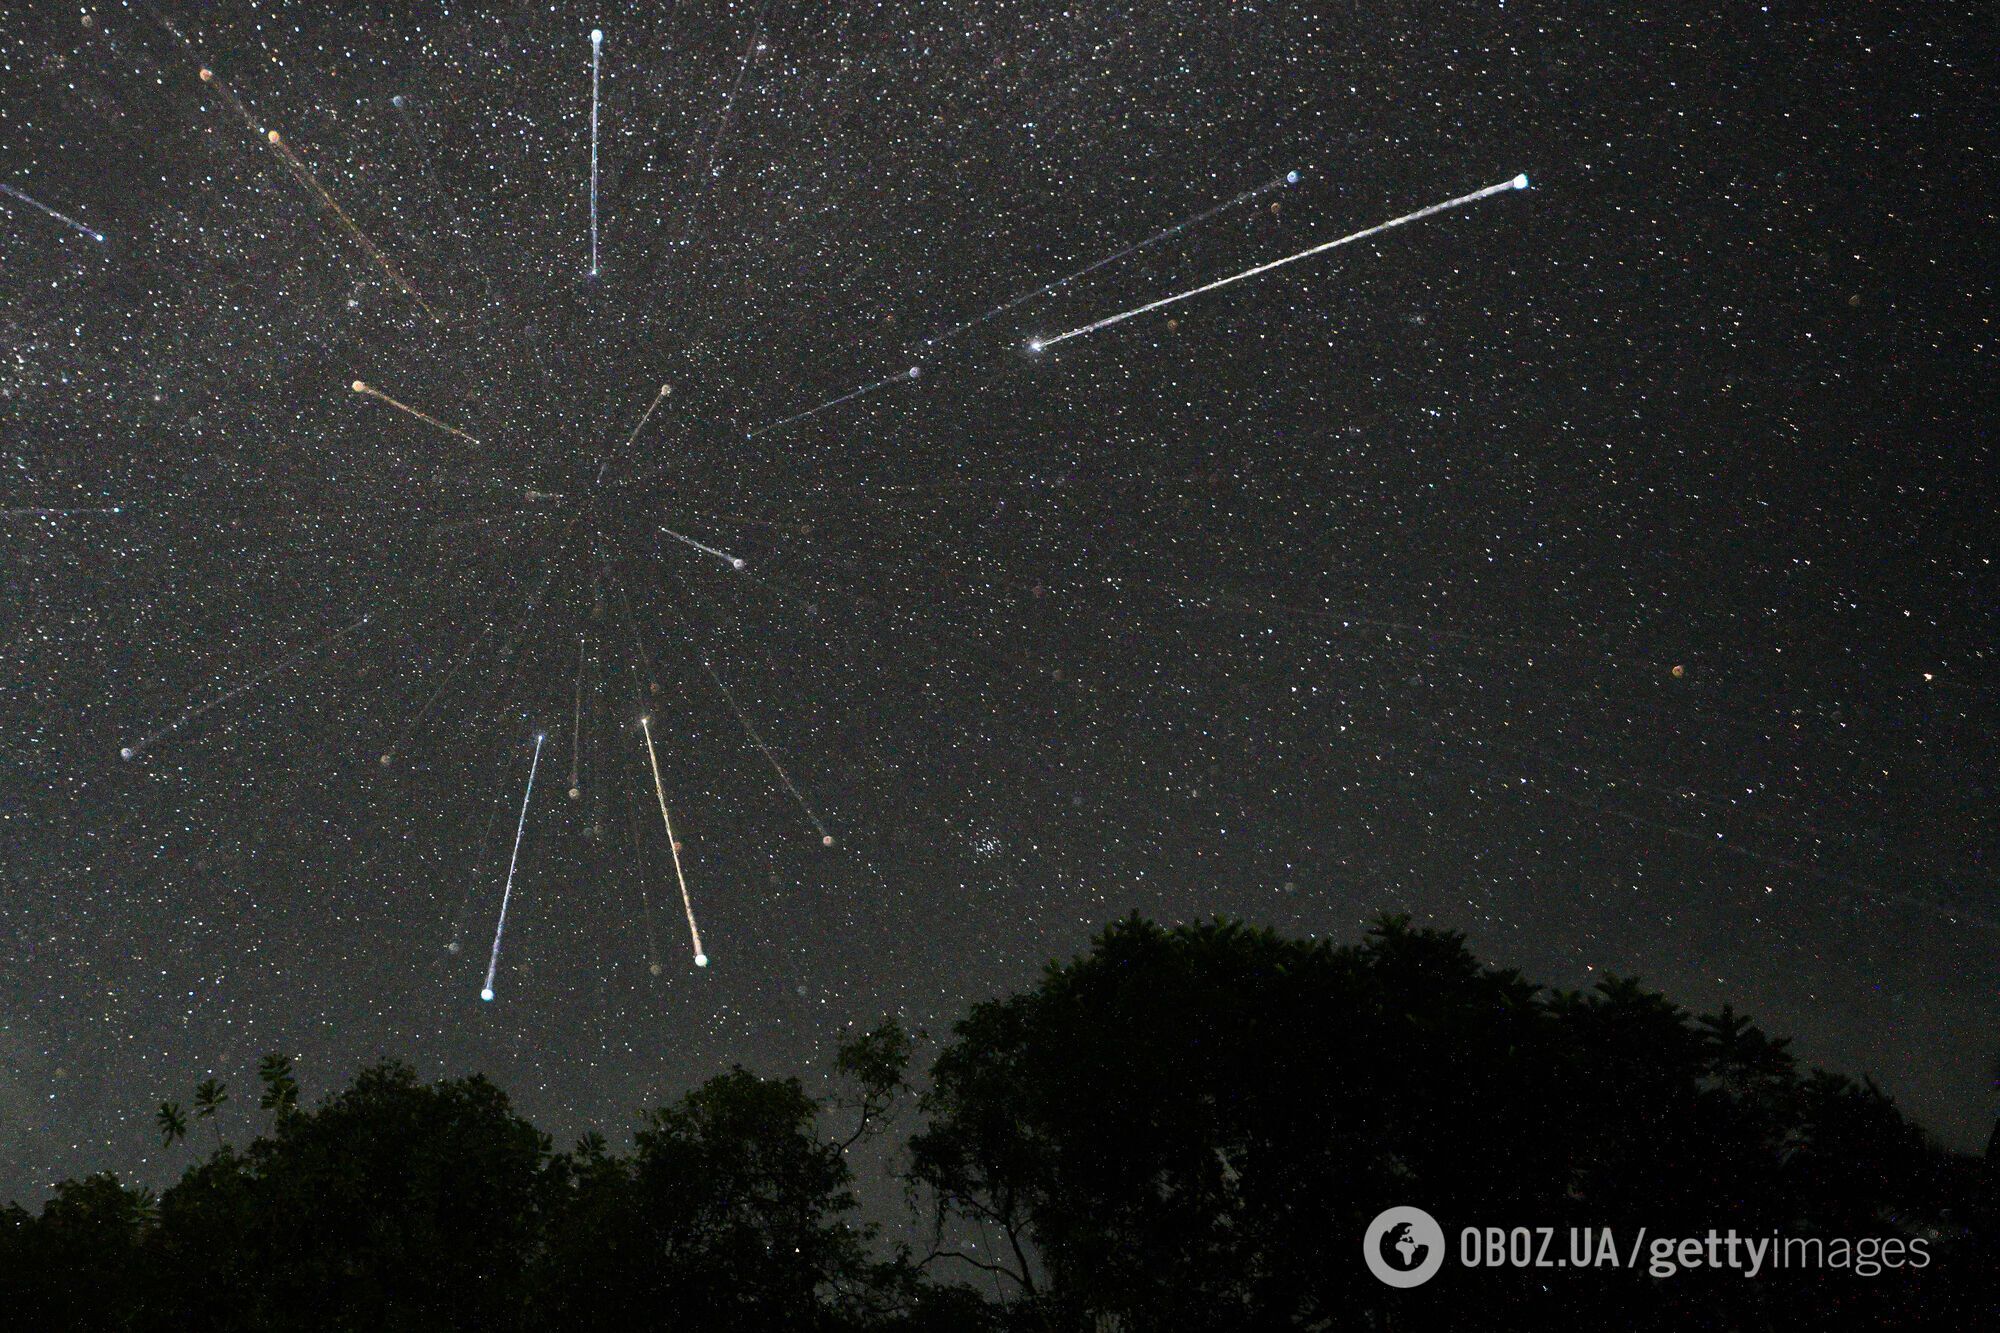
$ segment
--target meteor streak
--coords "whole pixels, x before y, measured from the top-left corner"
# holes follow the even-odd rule
[[[896,375],[864,385],[810,409],[750,430],[745,438],[755,438],[760,435],[810,418],[830,409],[889,385],[917,380],[921,374],[921,366],[911,366],[908,370]]]
[[[777,776],[821,837],[822,846],[833,847],[835,839],[799,790],[783,766],[746,715],[733,693],[705,657],[701,662],[702,668],[724,696],[751,740],[770,764]]]
[[[1465,206],[1503,192],[1528,188],[1529,178],[1523,173],[1505,181],[1401,216],[1318,245],[1294,254],[1110,316],[1052,337],[1032,339],[1027,345],[1029,352],[1038,353],[1063,342],[1093,333],[1146,313],[1207,293],[1439,213]]]
[[[735,570],[742,570],[746,563],[743,559],[736,557],[689,537],[662,526],[659,531],[698,550],[717,558],[727,563]]]
[[[1293,170],[1258,187],[1243,192],[1148,237],[1105,256],[1086,266],[1009,300],[986,312],[927,339],[926,345],[941,344],[1026,302],[1059,289],[1128,256],[1158,244],[1228,210],[1279,188],[1297,184],[1301,177],[1300,171]]]
[[[438,313],[403,276],[332,195],[324,188],[310,169],[285,141],[277,129],[263,129],[233,93],[210,68],[204,67],[198,72],[201,81],[218,89],[250,130],[267,141],[298,180],[315,194],[377,266],[434,320],[440,319]]]
[[[536,746],[523,799],[500,911],[484,984],[481,991],[481,1000],[489,1002],[495,998],[494,983],[498,960],[525,823],[525,819],[531,797],[540,755],[546,737],[544,732],[536,735]]]
[[[671,393],[671,385],[663,384],[649,404],[639,421],[623,446],[616,455],[607,455],[602,458],[596,480],[601,483],[612,461],[629,451],[663,399]]]
[[[0,192],[20,202],[27,204],[61,223],[101,244],[107,240],[105,235],[46,205],[8,184],[0,183]]]
[[[709,961],[701,942],[679,856],[679,844],[673,832],[650,730],[649,718],[643,715],[640,719],[647,744],[648,756],[657,796],[683,901],[694,950],[694,961],[698,967],[706,967]]]
[[[600,65],[603,34],[599,28],[591,31],[592,51],[592,77],[590,213],[591,257],[590,276],[598,276],[598,153]]]
[[[484,447],[483,441],[458,428],[449,425],[392,397],[361,380],[356,379],[351,386],[353,392],[375,398],[440,430],[460,438],[476,446]]]
[[[283,671],[299,661],[340,639],[372,620],[372,612],[300,650],[273,666],[206,703],[188,710],[172,723],[145,736],[120,750],[120,758],[127,760],[134,759],[151,745]]]

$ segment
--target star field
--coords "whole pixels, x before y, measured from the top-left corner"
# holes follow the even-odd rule
[[[1481,955],[1566,986],[1634,972],[1690,1004],[1736,1004],[1829,1065],[1869,1073],[1947,1143],[1981,1137],[1995,1016],[1996,579],[1992,542],[1993,97],[1971,68],[1974,20],[1935,6],[1432,4],[719,3],[366,7],[163,3],[16,6],[0,17],[0,180],[106,239],[0,194],[0,1123],[8,1198],[103,1167],[166,1179],[148,1109],[209,1073],[244,1084],[261,1052],[292,1051],[310,1097],[382,1054],[436,1073],[484,1070],[557,1135],[604,1128],[736,1061],[766,1072],[821,1069],[840,1035],[891,1010],[934,1032],[1130,910],[1174,921],[1224,914],[1346,941],[1383,910],[1466,931]],[[1043,338],[1520,173],[1534,184],[1030,355]],[[477,999],[536,732],[546,733],[492,1005]],[[637,719],[647,714],[710,967],[695,969]],[[991,317],[1019,296],[1296,169],[1288,184]],[[591,28],[602,28],[598,275],[590,276]],[[416,293],[415,301],[226,99],[295,155]],[[118,751],[268,671],[270,676],[120,761]],[[466,434],[443,432],[350,387],[358,380]]]

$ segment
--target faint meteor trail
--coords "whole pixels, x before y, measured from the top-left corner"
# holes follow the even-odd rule
[[[106,235],[37,200],[11,185],[0,182],[0,192],[39,211],[100,244],[106,242]]]
[[[235,95],[210,68],[204,66],[198,71],[200,80],[219,91],[251,131],[268,142],[299,181],[314,193],[376,265],[433,320],[440,319],[439,314],[403,276],[346,211],[321,184],[307,165],[289,146],[278,131],[261,127]]]
[[[353,392],[374,398],[435,428],[462,439],[478,447],[484,447],[483,441],[458,428],[446,424],[429,415],[394,398],[361,380],[357,379],[350,384]]]
[[[743,559],[736,557],[685,535],[662,526],[658,531],[693,548],[726,562],[735,570],[742,570],[746,563]]]
[[[1243,192],[1137,242],[1109,254],[1086,266],[1009,300],[982,314],[926,339],[926,345],[941,344],[1026,302],[1054,291],[1115,262],[1179,234],[1232,208],[1250,201],[1279,188],[1297,184],[1301,177],[1299,170],[1293,170],[1262,185]]]
[[[625,443],[616,454],[606,454],[600,458],[600,466],[596,479],[598,483],[602,482],[612,462],[629,451],[659,405],[671,392],[671,385],[662,384],[654,397],[651,401]]]
[[[1065,275],[1012,298],[979,315],[924,339],[925,348],[941,346],[962,334],[1040,296],[1051,293],[1102,268],[1181,233],[1229,209],[1299,181],[1301,174],[1296,169],[1259,186],[1241,193]],[[916,380],[921,376],[921,366],[912,366],[905,372],[868,383],[807,410],[750,430],[745,438],[755,437],[808,419],[889,385]]]
[[[568,795],[571,800],[580,799],[580,756],[581,720],[583,701],[583,684],[585,668],[585,635],[578,633],[578,665],[575,683],[575,698],[572,733],[572,762]]]
[[[49,518],[102,515],[118,515],[123,513],[122,505],[105,508],[22,508],[0,509],[0,518],[32,517]]]
[[[600,69],[603,34],[600,28],[591,31],[592,55],[591,157],[590,162],[590,228],[591,252],[590,275],[594,277],[599,274],[598,241],[598,157]]]
[[[904,372],[862,386],[810,409],[750,430],[745,437],[753,439],[763,434],[807,419],[866,394],[892,384],[914,381],[921,376],[921,366],[911,366]]]
[[[283,671],[308,656],[344,637],[372,620],[372,611],[348,625],[329,634],[208,702],[185,712],[172,723],[146,735],[119,751],[121,759],[134,759],[151,745]]]
[[[706,967],[709,961],[701,942],[679,856],[679,844],[673,832],[650,730],[649,717],[643,715],[640,719],[646,742],[650,767],[665,828],[695,952],[694,961],[698,967]]]
[[[799,790],[783,766],[746,715],[733,693],[705,657],[699,660],[703,670],[722,693],[752,742],[768,761],[781,782],[821,837],[822,846],[834,847],[835,839]]]
[[[504,930],[525,822],[542,748],[546,738],[544,732],[536,735],[536,746],[524,795],[494,939],[489,959],[489,964],[481,994],[481,1000],[490,1002],[495,998],[494,983]]]
[[[1099,331],[1130,319],[1274,270],[1439,213],[1465,206],[1503,192],[1528,188],[1528,177],[1524,173],[1505,181],[1410,213],[1224,278],[1123,311],[1052,337],[1031,339],[1026,347],[1031,352],[1040,352],[1063,342]]]

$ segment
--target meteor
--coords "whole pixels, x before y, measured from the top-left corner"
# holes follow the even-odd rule
[[[46,205],[8,184],[0,183],[0,192],[39,211],[100,244],[106,241],[105,235]]]
[[[287,657],[275,665],[202,705],[188,709],[175,721],[120,749],[120,758],[128,761],[136,758],[149,747],[230,700],[238,697],[308,656],[344,637],[372,620],[371,612]]]
[[[753,439],[763,434],[810,418],[859,397],[892,384],[914,381],[921,376],[921,366],[911,366],[904,372],[864,385],[810,409],[750,430],[745,438]]]
[[[657,796],[683,901],[692,941],[695,965],[706,968],[709,961],[701,942],[679,856],[679,843],[674,836],[659,770],[648,717],[642,716],[640,720],[647,744],[648,756]]]
[[[746,563],[742,558],[736,557],[689,537],[662,526],[659,531],[698,550],[717,558],[729,564],[732,569],[740,571],[745,568]]]
[[[1138,316],[1233,284],[1425,218],[1474,203],[1503,192],[1528,188],[1530,179],[1523,173],[1505,181],[1401,216],[1323,243],[1283,258],[1112,315],[1053,337],[1031,339],[1026,346],[1029,352],[1038,353],[1066,341],[1091,334]]]
[[[381,401],[440,430],[483,448],[483,441],[458,428],[446,424],[429,415],[394,398],[361,380],[357,379],[350,384],[352,391]]]
[[[504,930],[525,822],[543,744],[546,738],[545,733],[537,733],[536,746],[524,795],[503,895],[501,907],[484,984],[480,994],[482,1001],[490,1002],[495,998],[494,983]]]
[[[1230,209],[1258,198],[1276,189],[1297,184],[1301,178],[1299,170],[1293,170],[1262,185],[1246,191],[1101,258],[1086,266],[1009,300],[986,312],[927,339],[926,346],[933,346],[946,342],[962,333],[1042,295],[1046,295],[1124,258],[1158,244]]]
[[[261,127],[236,96],[209,67],[199,69],[199,80],[216,88],[252,132],[262,138],[274,149],[297,180],[312,191],[379,268],[434,321],[440,318],[439,314],[389,260],[332,195],[326,190],[303,160],[293,151],[278,130]]]
[[[799,790],[788,773],[754,726],[738,702],[735,695],[707,659],[702,658],[701,666],[726,699],[752,742],[767,760],[783,785],[819,834],[823,847],[835,846],[835,839]]]
[[[591,277],[599,274],[598,251],[598,155],[600,66],[603,37],[602,29],[593,29],[591,33],[592,49],[592,97],[591,120],[590,199]]]

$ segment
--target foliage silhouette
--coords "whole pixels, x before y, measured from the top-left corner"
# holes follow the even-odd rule
[[[617,1329],[963,1331],[1618,1328],[1975,1327],[1995,1307],[1995,1164],[1934,1148],[1872,1083],[1800,1068],[1787,1046],[1730,1009],[1697,1017],[1628,978],[1608,978],[1588,993],[1550,991],[1473,958],[1461,937],[1389,917],[1351,948],[1220,922],[1167,929],[1132,917],[1013,997],[974,1006],[938,1052],[926,1080],[910,1075],[917,1040],[893,1020],[842,1045],[829,1094],[734,1068],[639,1118],[624,1152],[592,1132],[561,1153],[483,1077],[423,1083],[397,1063],[371,1067],[322,1103],[306,1108],[289,1058],[273,1054],[257,1070],[270,1129],[240,1152],[222,1142],[158,1198],[102,1174],[60,1184],[40,1212],[0,1210],[0,1312],[35,1329]],[[1554,1272],[1465,1267],[1456,1261],[1461,1227],[1556,1227],[1563,1256],[1570,1226],[1672,1237],[1739,1234],[1924,1239],[1928,1266],[1880,1274],[1686,1271],[1666,1280],[1624,1267]],[[1422,1206],[1443,1224],[1453,1260],[1425,1287],[1393,1291],[1368,1274],[1359,1242],[1370,1219],[1393,1203]],[[850,1159],[887,1151],[899,1103],[920,1117],[900,1159],[920,1250],[860,1216]],[[215,1122],[228,1093],[213,1077],[195,1089],[195,1116]],[[187,1115],[165,1102],[155,1120],[170,1145],[186,1135]]]

